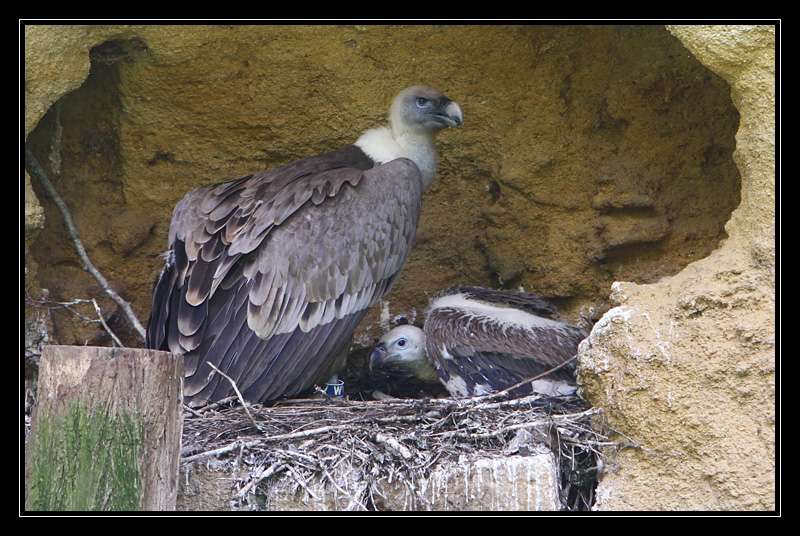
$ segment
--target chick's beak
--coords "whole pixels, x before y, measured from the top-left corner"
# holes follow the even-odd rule
[[[381,342],[375,346],[370,356],[369,365],[370,371],[377,367],[381,366],[388,352],[387,348],[385,343]]]

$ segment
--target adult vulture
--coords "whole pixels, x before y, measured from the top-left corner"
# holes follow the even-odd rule
[[[259,402],[294,396],[327,379],[342,365],[352,333],[369,308],[388,292],[402,268],[413,243],[420,212],[421,196],[432,182],[436,168],[435,134],[444,128],[462,125],[460,106],[429,86],[413,86],[402,91],[392,102],[388,126],[366,131],[354,144],[273,169],[191,191],[175,206],[170,227],[166,264],[155,285],[145,345],[185,355],[184,395],[188,404],[198,405],[233,394],[231,383],[214,372],[210,363],[231,377],[247,400]]]
[[[441,292],[431,301],[423,329],[409,325],[399,326],[383,335],[370,356],[370,368],[392,374],[412,376],[424,382],[436,375],[452,397],[467,397],[480,396],[505,389],[538,375],[566,362],[576,354],[578,345],[587,335],[584,330],[556,320],[554,307],[535,295],[522,292],[500,291],[474,287],[456,287]],[[552,396],[573,394],[576,390],[574,361],[513,392],[518,395],[536,392]]]

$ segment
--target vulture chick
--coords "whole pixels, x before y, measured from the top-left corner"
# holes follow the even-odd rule
[[[545,372],[573,357],[577,352],[578,345],[588,334],[580,328],[555,320],[556,312],[552,305],[529,293],[492,290],[474,287],[457,287],[444,291],[432,300],[428,310],[424,330],[414,326],[399,326],[384,334],[370,356],[370,368],[390,374],[411,375],[423,381],[435,375],[454,398],[479,396],[502,390]],[[529,388],[521,388],[513,394],[523,395],[535,392],[552,396],[575,394],[575,366],[572,362],[540,379],[532,382]]]
[[[424,333],[418,327],[411,325],[402,325],[393,329],[382,338],[372,352],[369,364],[369,382],[374,398],[379,394],[384,394],[402,398],[425,398],[429,396],[446,395],[437,373],[431,362],[425,358]]]
[[[213,371],[211,363],[233,379],[247,401],[262,402],[296,395],[324,381],[341,368],[351,335],[369,307],[388,292],[402,268],[413,243],[419,217],[422,193],[431,185],[436,169],[435,135],[444,128],[461,126],[463,119],[460,106],[431,87],[415,86],[403,90],[392,102],[388,126],[366,131],[353,145],[269,170],[191,191],[175,206],[170,226],[166,264],[155,285],[146,341],[147,347],[185,355],[184,396],[188,404],[196,406],[232,395],[231,383]]]

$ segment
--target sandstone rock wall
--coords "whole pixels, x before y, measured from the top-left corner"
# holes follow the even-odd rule
[[[641,445],[640,449],[624,450],[599,485],[596,509],[711,510],[775,510],[775,271],[774,242],[775,44],[773,27],[675,27],[668,28],[702,61],[730,83],[732,97],[741,115],[734,158],[742,175],[742,202],[725,227],[729,237],[718,250],[675,275],[653,284],[614,283],[611,297],[614,306],[596,325],[580,350],[580,377],[590,402],[605,409],[611,425]]]

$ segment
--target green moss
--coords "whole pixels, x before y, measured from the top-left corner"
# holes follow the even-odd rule
[[[139,509],[141,492],[139,456],[143,440],[143,426],[140,419],[125,412],[113,414],[89,410],[83,406],[74,403],[63,416],[41,415],[32,442],[30,470],[27,485],[27,509],[42,511],[127,511]]]

